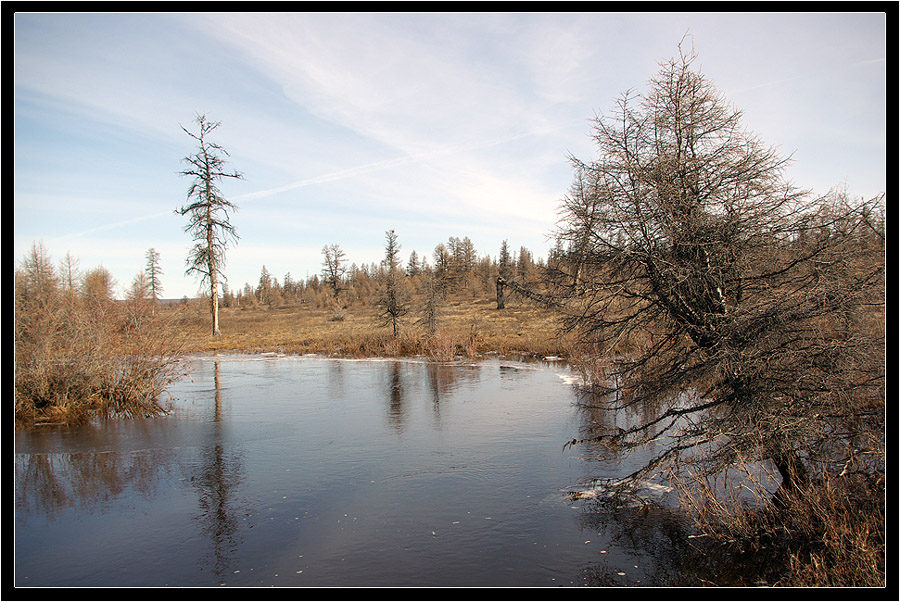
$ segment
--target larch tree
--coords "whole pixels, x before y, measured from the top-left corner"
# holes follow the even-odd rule
[[[399,256],[400,247],[394,230],[386,231],[385,257],[382,263],[383,269],[383,281],[375,303],[377,314],[383,326],[391,325],[395,337],[399,336],[400,323],[402,318],[410,312],[410,293],[406,283]]]
[[[66,256],[61,260],[59,270],[60,275],[64,290],[68,295],[74,295],[80,277],[79,266],[79,260],[70,253],[72,252],[67,252]]]
[[[439,321],[446,305],[445,301],[446,291],[441,285],[433,271],[429,270],[424,270],[421,274],[422,281],[421,282],[422,304],[420,308],[420,315],[418,323],[430,335],[434,335],[437,331]]]
[[[406,271],[408,276],[413,277],[419,275],[422,271],[417,252],[414,250],[410,253],[407,265],[407,269]]]
[[[103,266],[99,266],[89,270],[83,276],[81,284],[81,295],[83,299],[97,306],[101,306],[111,301],[115,298],[115,292],[116,282],[111,272]]]
[[[271,304],[273,297],[274,284],[272,276],[264,264],[261,269],[260,277],[256,291],[257,298],[259,302],[266,305]]]
[[[147,279],[147,283],[149,290],[149,296],[154,303],[157,303],[163,290],[160,279],[161,274],[163,273],[159,265],[160,255],[154,248],[150,248],[147,252],[146,257],[147,262],[144,273]]]
[[[513,264],[511,255],[509,251],[508,242],[505,238],[502,242],[498,258],[498,275],[496,283],[496,309],[505,309],[504,289],[507,281],[513,276]]]
[[[176,213],[189,218],[184,230],[192,235],[194,244],[187,259],[187,273],[199,275],[201,283],[209,285],[213,335],[219,335],[218,306],[220,278],[224,284],[225,253],[229,244],[236,243],[238,237],[230,220],[230,214],[238,209],[235,204],[226,199],[218,187],[222,179],[244,179],[240,172],[226,170],[228,152],[220,145],[210,140],[210,135],[221,123],[209,121],[205,115],[198,115],[195,120],[197,133],[190,131],[182,126],[182,130],[197,142],[197,151],[182,160],[189,166],[179,174],[193,178],[187,193],[187,204],[177,209]]]
[[[322,275],[323,281],[331,287],[334,296],[336,299],[344,285],[347,268],[346,264],[347,260],[345,253],[338,244],[324,245],[322,250],[323,258],[323,262]]]
[[[133,279],[129,288],[126,292],[126,299],[136,302],[140,302],[148,299],[152,299],[152,288],[150,284],[150,281],[146,273],[142,271],[137,273]]]
[[[572,444],[595,442],[631,449],[655,440],[658,453],[625,481],[634,483],[660,472],[713,476],[733,466],[756,462],[776,468],[785,493],[799,490],[818,476],[859,474],[877,480],[884,470],[884,261],[881,199],[856,204],[839,194],[816,198],[794,188],[783,176],[787,160],[742,127],[741,116],[693,66],[693,51],[663,64],[644,95],[624,93],[612,115],[596,117],[592,131],[599,158],[588,162],[572,158],[576,173],[571,193],[563,199],[557,235],[569,255],[555,265],[556,301],[566,308],[565,321],[602,369],[595,372],[596,403],[608,408],[640,408],[644,418],[628,429],[613,427],[590,434]]]

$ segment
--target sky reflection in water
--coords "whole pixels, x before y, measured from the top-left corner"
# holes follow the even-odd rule
[[[622,525],[607,525],[583,502],[568,501],[563,494],[590,476],[625,474],[630,467],[619,457],[589,463],[562,445],[599,416],[576,411],[569,370],[562,364],[509,362],[496,359],[449,365],[403,360],[336,360],[314,357],[227,355],[195,359],[192,375],[172,388],[176,409],[169,417],[135,421],[113,420],[77,429],[18,433],[16,439],[16,586],[445,586],[654,585],[663,577],[658,550],[625,536]]]

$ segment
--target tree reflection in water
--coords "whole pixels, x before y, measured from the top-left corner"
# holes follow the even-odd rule
[[[154,499],[159,481],[172,469],[173,454],[168,449],[145,449],[126,454],[110,451],[92,451],[68,453],[17,454],[15,465],[16,491],[16,506],[20,519],[25,520],[34,515],[52,520],[66,508],[77,508],[89,512],[99,511],[110,501],[127,493],[137,495],[146,500]],[[109,438],[108,447],[118,449],[118,432],[116,425],[120,419],[108,419],[96,425],[86,425],[85,431],[97,430]],[[62,431],[44,433],[45,437],[58,437]],[[91,439],[89,431],[84,439]]]
[[[401,366],[400,362],[391,362],[387,391],[387,398],[389,403],[388,410],[388,421],[391,427],[399,432],[403,431],[405,421],[403,403],[403,383],[401,373]]]
[[[24,524],[33,519],[53,522],[69,509],[88,514],[103,514],[107,508],[132,495],[151,502],[162,495],[160,488],[173,481],[187,481],[197,494],[199,513],[195,518],[202,532],[210,538],[213,569],[216,575],[223,576],[239,543],[238,533],[239,525],[235,491],[242,479],[241,448],[227,443],[224,429],[222,389],[219,378],[219,364],[213,365],[215,389],[211,420],[204,420],[199,432],[200,439],[189,443],[196,444],[200,455],[193,460],[185,457],[183,449],[168,446],[164,435],[170,427],[163,418],[147,421],[108,419],[84,426],[77,431],[55,430],[36,435],[50,441],[64,441],[70,437],[78,441],[86,451],[66,453],[18,453],[15,466],[17,519]],[[130,449],[133,441],[141,441],[141,449]],[[135,429],[141,431],[141,436],[134,436]]]
[[[224,576],[240,541],[238,536],[239,523],[234,505],[235,491],[241,480],[241,455],[233,446],[226,446],[222,416],[222,392],[219,373],[219,362],[214,362],[215,401],[213,418],[208,441],[203,442],[200,459],[191,477],[191,483],[197,489],[199,501],[200,513],[199,519],[204,533],[210,537],[213,545],[214,571],[217,576]]]
[[[480,366],[476,364],[464,365],[453,363],[438,363],[434,362],[418,363],[398,360],[390,362],[385,386],[387,403],[387,420],[392,429],[398,433],[402,433],[409,418],[405,400],[408,395],[408,390],[414,390],[424,381],[430,394],[432,414],[435,427],[440,429],[441,421],[441,405],[444,400],[450,398],[454,389],[458,387],[461,382],[470,381],[474,382],[478,380]]]

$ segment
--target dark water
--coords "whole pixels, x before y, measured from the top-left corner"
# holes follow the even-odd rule
[[[489,586],[659,585],[672,581],[665,531],[613,522],[592,512],[589,502],[568,500],[564,494],[590,476],[625,474],[630,466],[615,456],[589,463],[563,444],[582,433],[586,421],[599,419],[576,410],[570,371],[562,364],[509,362],[496,359],[450,365],[388,360],[354,361],[318,357],[232,356],[196,358],[191,377],[172,387],[175,409],[168,417],[143,420],[113,420],[76,429],[25,432],[16,434],[15,585],[20,586]]]

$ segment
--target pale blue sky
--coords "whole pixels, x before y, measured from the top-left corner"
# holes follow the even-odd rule
[[[231,153],[231,166],[245,174],[245,181],[223,183],[223,193],[241,208],[232,220],[241,239],[227,254],[229,289],[257,284],[263,264],[280,282],[286,273],[299,280],[320,272],[323,245],[337,243],[357,265],[382,259],[385,230],[396,230],[405,262],[411,250],[430,258],[435,245],[452,237],[471,237],[480,255],[496,256],[503,239],[545,257],[559,204],[573,178],[567,154],[593,159],[589,120],[597,113],[608,112],[625,89],[645,91],[660,62],[672,58],[684,33],[691,33],[701,70],[744,115],[744,126],[795,160],[787,174],[795,184],[819,194],[844,184],[852,196],[871,198],[886,189],[886,22],[884,14],[690,13],[266,13],[164,14],[16,14],[15,19],[15,259],[18,264],[35,241],[42,241],[56,261],[71,251],[84,271],[102,264],[114,274],[121,294],[144,265],[149,247],[160,252],[165,297],[194,296],[199,284],[183,272],[191,241],[174,209],[183,204],[189,181],[177,175],[193,146],[178,124],[189,127],[196,112],[222,122],[215,139]]]

